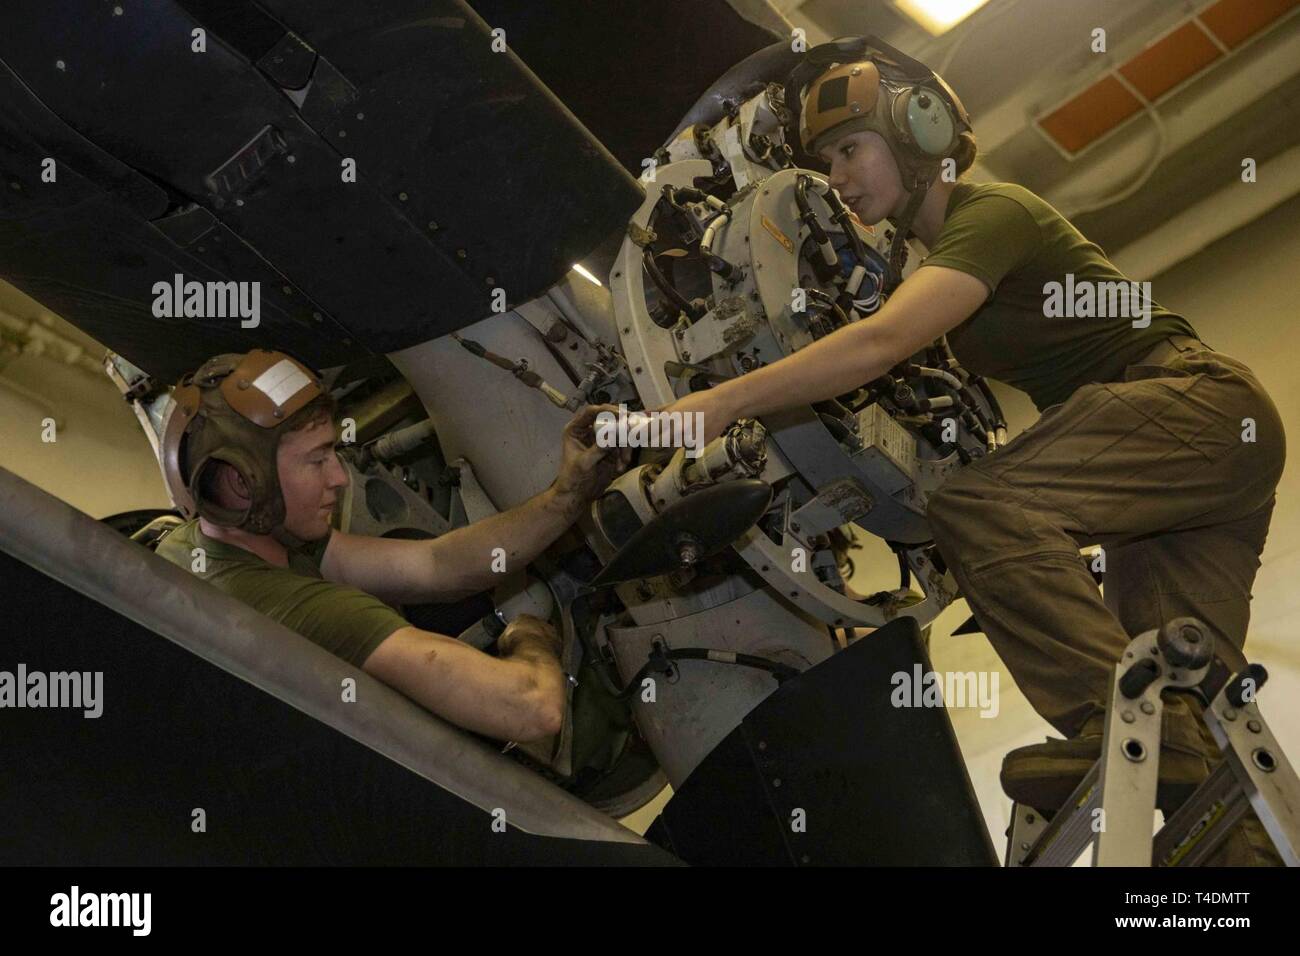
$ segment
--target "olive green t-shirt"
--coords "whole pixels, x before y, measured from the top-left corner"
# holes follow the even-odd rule
[[[1124,370],[1161,340],[1175,334],[1197,336],[1186,319],[1159,306],[1145,294],[1130,298],[1130,282],[1105,256],[1101,248],[1088,240],[1046,201],[1019,185],[958,183],[951,195],[944,224],[922,265],[945,266],[977,277],[991,290],[988,300],[970,317],[947,334],[954,357],[969,371],[1026,391],[1040,412],[1065,400],[1083,383],[1120,381]],[[1125,283],[1125,291],[1101,283]],[[1149,303],[1149,324],[1145,326],[1144,306]]]
[[[160,542],[155,553],[208,581],[222,590],[359,668],[375,648],[397,630],[410,625],[395,609],[362,590],[322,579],[320,566],[329,538],[309,544],[300,551],[289,550],[289,568],[275,566],[249,551],[210,538],[202,533],[195,518],[177,527]],[[204,548],[204,571],[193,571],[192,548]]]

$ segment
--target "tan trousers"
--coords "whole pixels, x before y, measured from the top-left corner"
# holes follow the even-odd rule
[[[1250,598],[1285,457],[1285,438],[1279,413],[1258,380],[1244,364],[1183,336],[1157,347],[1144,362],[1167,362],[1129,366],[1121,382],[1085,384],[1004,447],[958,471],[928,501],[935,541],[985,634],[1036,711],[1067,737],[1076,735],[1087,718],[1105,707],[1114,665],[1131,638],[1181,614],[1198,617],[1214,631],[1217,652],[1232,671],[1242,667]],[[1104,601],[1078,549],[1096,544],[1104,548]],[[1190,720],[1173,734],[1191,744],[1197,731]]]

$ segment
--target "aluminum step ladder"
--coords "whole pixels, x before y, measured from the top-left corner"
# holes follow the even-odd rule
[[[1256,698],[1268,675],[1263,667],[1254,663],[1215,688],[1200,687],[1212,699],[1202,716],[1225,758],[1158,832],[1152,833],[1157,791],[1164,689],[1193,689],[1205,683],[1214,659],[1214,637],[1196,617],[1179,617],[1132,640],[1116,667],[1104,727],[1102,755],[1049,822],[1038,809],[1013,803],[1006,866],[1070,866],[1091,842],[1093,866],[1198,866],[1217,848],[1249,808],[1253,808],[1286,865],[1300,866],[1300,781],[1261,713]]]

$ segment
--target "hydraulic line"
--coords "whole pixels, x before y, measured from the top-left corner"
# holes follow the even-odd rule
[[[667,649],[656,642],[646,663],[618,695],[619,699],[628,699],[640,689],[643,680],[653,673],[666,674],[670,672],[672,662],[686,660],[699,660],[748,667],[768,672],[780,683],[799,675],[799,671],[792,667],[752,655],[736,652],[699,648]]]
[[[847,239],[854,256],[860,267],[865,270],[868,261],[868,257],[865,247],[852,224],[849,211],[835,191],[828,186],[825,191],[821,193],[831,210],[831,218],[840,228]],[[856,286],[850,291],[856,294]]]
[[[702,308],[691,303],[666,279],[656,263],[651,249],[647,246],[643,252],[643,263],[652,281],[662,294],[676,307],[694,321],[700,318],[704,313]]]
[[[731,209],[725,209],[710,220],[704,232],[699,245],[701,255],[707,262],[711,270],[719,274],[725,279],[730,280],[736,275],[737,268],[731,263],[713,253],[712,246],[718,228],[730,220],[731,214]]]
[[[962,408],[962,418],[973,433],[983,441],[991,453],[1001,442],[997,430],[997,424],[988,419],[966,383],[943,369],[918,366],[911,362],[902,366],[904,374],[929,378],[939,383],[944,391],[955,390],[956,401]],[[937,345],[926,348],[929,360],[963,372],[955,359],[943,358]]]
[[[886,541],[887,545],[893,550],[897,558],[900,571],[900,589],[905,590],[910,588],[912,579],[910,567],[907,560],[905,549],[907,546],[897,542],[890,541]]]
[[[960,392],[964,387],[963,383],[949,372],[940,369],[917,365],[908,363],[905,367],[905,374],[912,376],[939,378]]]
[[[691,187],[684,187],[665,186],[663,192],[669,203],[673,208],[683,212],[687,211],[678,200],[678,196],[684,198],[686,202],[705,203],[718,210],[726,209],[725,203],[716,197],[708,194],[697,188]]]
[[[1007,432],[1005,416],[995,395],[982,376],[966,373],[955,358],[945,335],[937,339],[937,347],[946,360],[943,364],[951,363],[950,367],[959,368],[968,377],[968,384],[975,387],[985,399],[993,416],[993,421],[990,426],[997,445],[1005,445],[1007,441]]]
[[[453,332],[452,337],[470,352],[486,360],[511,373],[528,387],[537,388],[554,404],[562,408],[569,408],[569,399],[548,383],[537,373],[529,369],[526,359],[515,362],[488,350],[478,342],[464,338]]]
[[[840,326],[848,325],[849,321],[848,317],[838,303],[831,296],[819,289],[812,288],[804,290],[807,296],[820,302],[836,314]]]
[[[801,175],[796,178],[795,198],[800,214],[800,220],[807,226],[814,241],[820,250],[823,262],[818,264],[819,279],[825,281],[838,269],[839,259],[824,228],[808,202],[807,193],[808,187],[812,180],[807,175]]]
[[[906,362],[896,367],[900,377],[892,380],[894,384],[893,400],[907,410],[921,413],[921,422],[913,421],[908,423],[934,422],[933,415],[928,414],[931,410],[955,407],[962,421],[975,436],[987,445],[992,434],[982,414],[965,388],[955,394],[944,379],[930,378],[945,395],[941,398],[918,398],[911,394],[911,388],[907,385],[904,377],[908,369],[917,367]]]

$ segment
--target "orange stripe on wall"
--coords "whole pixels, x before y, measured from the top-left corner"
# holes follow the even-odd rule
[[[1142,109],[1140,101],[1112,75],[1108,75],[1038,121],[1040,126],[1069,152],[1077,152]]]
[[[1150,101],[1155,100],[1223,55],[1221,51],[1204,31],[1193,22],[1188,22],[1165,36],[1120,67],[1119,72]]]
[[[1229,49],[1233,49],[1293,8],[1300,4],[1300,0],[1219,0],[1198,15],[1202,22],[1216,34]]]

